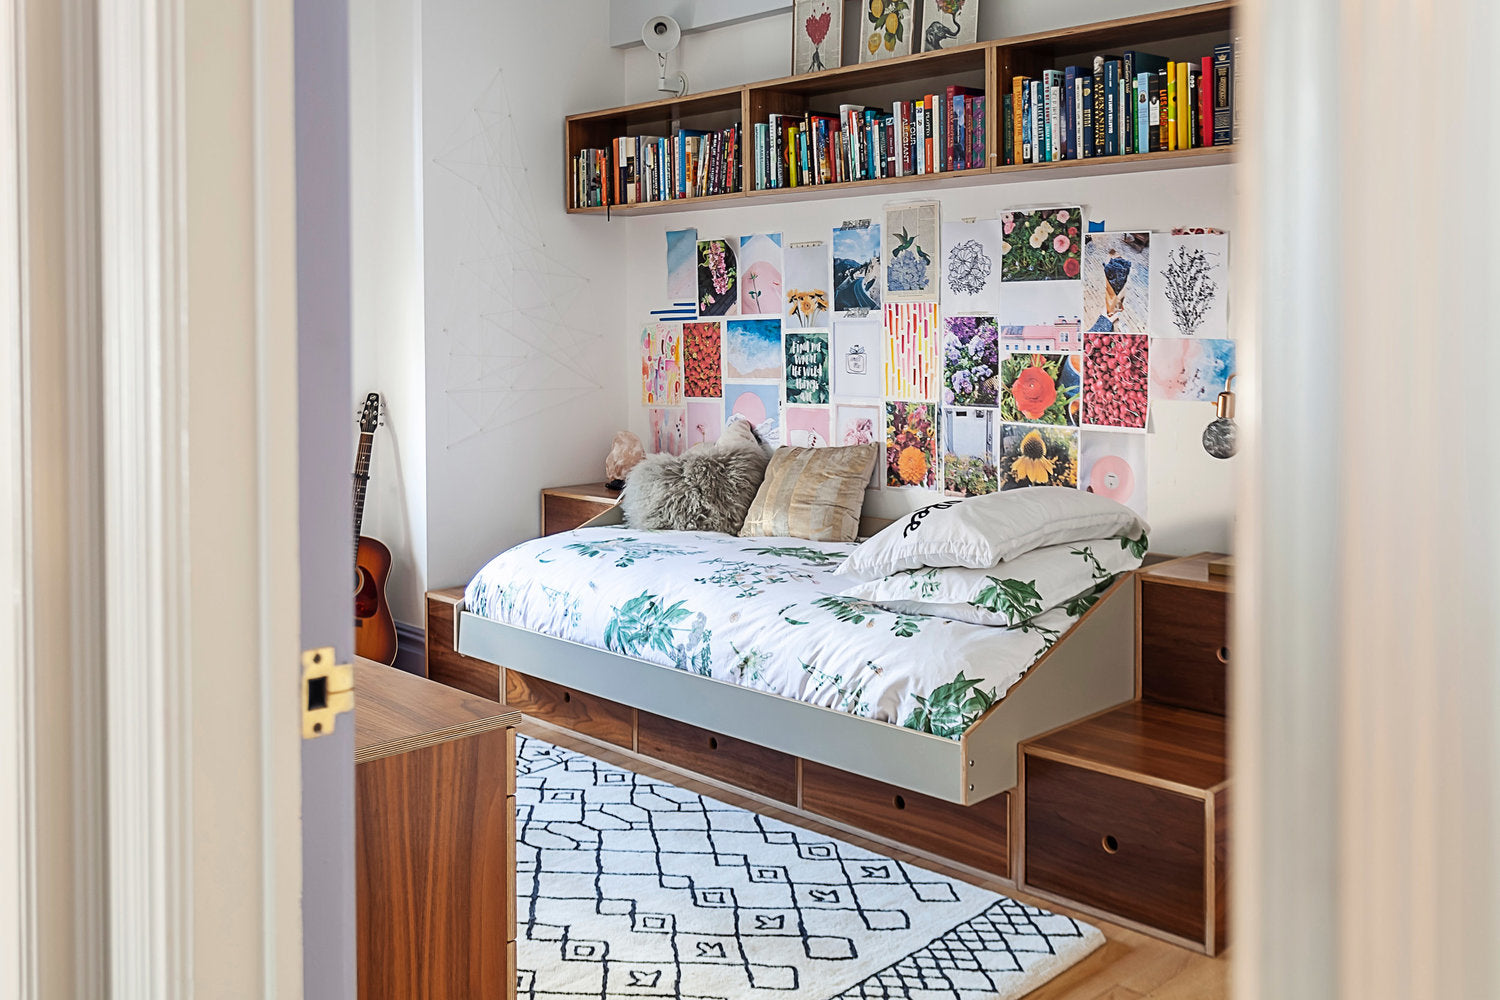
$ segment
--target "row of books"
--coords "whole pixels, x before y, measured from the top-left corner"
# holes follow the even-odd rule
[[[663,201],[741,191],[741,126],[737,124],[717,131],[682,129],[669,136],[625,136],[614,139],[607,149],[585,148],[573,157],[570,167],[574,207],[593,207]]]
[[[1234,55],[1230,44],[1216,45],[1213,54],[1191,62],[1175,62],[1147,53],[1131,50],[1120,56],[1095,56],[1092,66],[1043,71],[1040,78],[1014,76],[1011,92],[1002,96],[1002,158],[1004,165],[1023,164],[1226,145],[1234,142]]]
[[[890,110],[847,104],[834,113],[771,114],[767,122],[753,125],[754,189],[764,190],[933,173],[986,166],[986,98],[981,90],[949,85],[943,93],[930,94],[913,101],[894,101]]]

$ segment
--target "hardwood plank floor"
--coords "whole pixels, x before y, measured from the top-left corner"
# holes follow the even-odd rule
[[[806,813],[734,791],[724,785],[674,768],[639,759],[615,748],[527,718],[518,731],[556,744],[742,807],[839,838],[1054,911],[1065,912],[1098,926],[1106,936],[1106,946],[1029,996],[1026,1000],[1224,1000],[1228,995],[1229,960],[1227,951],[1214,959],[1125,928],[1028,896],[1008,881],[957,866],[834,826]]]

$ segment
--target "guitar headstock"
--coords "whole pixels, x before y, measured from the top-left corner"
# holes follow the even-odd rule
[[[373,433],[379,424],[381,411],[381,402],[379,393],[370,392],[363,405],[359,419],[359,425],[361,433]]]

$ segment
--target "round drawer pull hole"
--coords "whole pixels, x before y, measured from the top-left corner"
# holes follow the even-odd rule
[[[571,700],[571,693],[565,691],[563,694],[563,699],[565,703],[570,702]]]
[[[906,803],[903,796],[898,794],[894,798],[894,805],[899,810],[904,810],[906,807]]]
[[[1230,652],[1228,646],[1222,646],[1216,652],[1217,659],[1222,663],[1228,664],[1230,659]]]
[[[718,741],[716,737],[710,737],[708,741],[709,747],[713,750],[717,750],[719,746]]]
[[[1101,845],[1105,853],[1113,854],[1117,853],[1119,849],[1119,845],[1117,839],[1111,835],[1106,835],[1102,838]]]

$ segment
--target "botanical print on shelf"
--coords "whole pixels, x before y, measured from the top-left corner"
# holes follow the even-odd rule
[[[943,402],[948,405],[993,407],[998,405],[998,384],[1000,364],[999,329],[993,316],[949,316],[945,321]]]
[[[1073,428],[1039,427],[1006,423],[1002,425],[998,471],[1001,490],[1041,486],[1077,487],[1078,483],[1079,430]]]
[[[784,337],[786,400],[788,404],[805,405],[822,405],[830,402],[830,366],[829,362],[830,340],[828,331],[803,331],[787,330]]]
[[[1080,458],[1080,487],[1089,492],[1095,493],[1129,506],[1143,517],[1147,517],[1146,436],[1086,430],[1081,433]]]
[[[681,408],[653,408],[648,410],[650,440],[647,442],[650,452],[680,455],[685,449],[685,410]]]
[[[994,446],[994,410],[943,408],[942,413],[941,433],[943,489],[944,495],[966,497],[994,493],[999,489]]]
[[[835,407],[835,417],[833,442],[835,446],[849,446],[883,442],[883,411],[879,406],[842,405]],[[879,489],[885,477],[884,463],[877,461],[871,477],[870,489]]]
[[[1229,280],[1229,257],[1228,236],[1222,233],[1154,234],[1152,241],[1156,264],[1150,276],[1150,306],[1153,332],[1161,334],[1172,332],[1184,337],[1223,338],[1228,336],[1227,316]]]
[[[933,404],[896,401],[886,403],[886,485],[890,487],[917,487],[931,489],[935,486],[937,461],[935,416]]]
[[[709,398],[722,396],[722,322],[683,323],[683,338],[684,392],[688,398]]]
[[[935,398],[935,383],[940,374],[936,371],[939,337],[937,305],[924,303],[888,304],[885,308],[885,397],[889,399],[912,400],[931,400]]]
[[[726,383],[724,399],[726,425],[731,416],[738,414],[748,419],[763,443],[772,446],[780,444],[780,389],[778,385]]]
[[[1001,361],[1001,416],[1008,422],[1037,424],[1078,426],[1080,420],[1080,405],[1082,374],[1079,355],[1039,354],[1009,354]]]
[[[700,316],[716,316],[735,315],[738,311],[737,239],[718,239],[697,242],[697,276],[698,310]]]
[[[642,329],[641,344],[642,403],[649,406],[680,406],[683,400],[682,323],[649,323]]]
[[[883,223],[886,243],[885,302],[938,302],[940,289],[939,275],[941,262],[939,242],[940,205],[937,201],[890,207],[885,210]]]
[[[1000,350],[1007,353],[1063,353],[1076,352],[1082,350],[1082,337],[1078,325],[1068,325],[1002,326],[1000,330]]]
[[[779,319],[734,319],[726,322],[723,352],[725,379],[762,379],[781,380],[783,372],[783,364],[781,342],[781,324]]]
[[[1231,340],[1211,339],[1153,338],[1150,349],[1150,376],[1151,396],[1158,401],[1184,401],[1213,402],[1226,387],[1229,377],[1235,373],[1236,359],[1235,342]]]
[[[978,220],[972,221],[944,222],[942,227],[943,245],[942,303],[946,313],[994,314],[999,309],[1001,285],[999,271],[1003,238],[1000,220]]]
[[[979,0],[924,0],[924,22],[921,37],[921,51],[931,51],[944,48],[951,48],[974,43],[977,39]]]
[[[685,404],[685,443],[688,448],[700,444],[711,444],[717,441],[722,431],[725,417],[723,400],[718,398],[708,399],[690,399]]]
[[[696,229],[666,231],[667,295],[668,301],[674,305],[692,303],[696,309],[697,278],[696,265],[697,233]]]
[[[842,58],[842,30],[843,0],[796,0],[793,6],[793,47],[792,74],[797,75],[840,67]]]
[[[1083,264],[1084,305],[1083,328],[1089,332],[1144,333],[1148,331],[1150,296],[1150,256],[1151,236],[1149,232],[1087,234],[1085,241]]]
[[[828,245],[821,241],[788,245],[785,249],[785,322],[788,327],[824,329],[829,327],[831,298],[830,291]]]
[[[851,312],[862,315],[881,307],[881,226],[868,220],[850,221],[832,231],[832,258],[835,314],[842,314]]]
[[[865,38],[859,49],[859,62],[864,63],[882,60],[911,54],[914,50],[914,3],[910,0],[861,0],[864,13],[863,22]]]
[[[739,250],[739,310],[741,315],[780,315],[782,298],[782,237],[780,233],[745,236],[741,238]]]
[[[792,447],[826,447],[831,443],[830,412],[827,406],[807,406],[787,405],[783,411],[784,443]]]
[[[1083,223],[1081,208],[1074,206],[1004,212],[1000,218],[1003,238],[1001,271],[1003,281],[1075,281],[1080,275],[1080,243]]]
[[[883,353],[884,331],[881,321],[875,318],[839,319],[834,325],[832,336],[831,381],[831,393],[838,398],[880,399],[883,389]]]
[[[1083,423],[1087,425],[1143,430],[1147,427],[1150,357],[1150,338],[1144,335],[1099,333],[1085,333],[1084,338],[1084,392]]]

